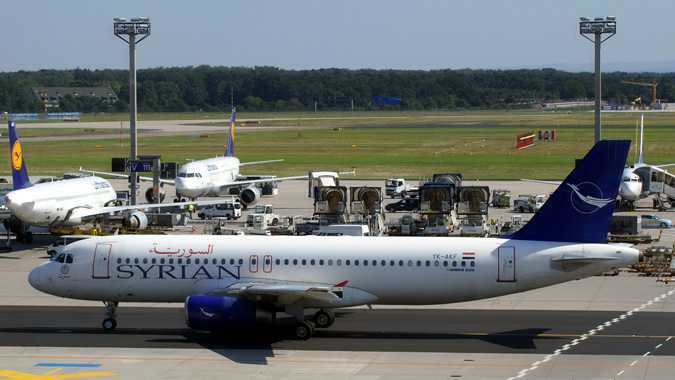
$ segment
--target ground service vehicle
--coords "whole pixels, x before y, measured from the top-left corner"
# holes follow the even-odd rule
[[[279,222],[280,218],[278,214],[275,214],[275,210],[273,205],[269,204],[263,205],[256,205],[254,212],[248,215],[247,221],[246,225],[250,227],[259,226],[276,226]]]
[[[241,212],[242,206],[238,199],[233,201],[229,200],[219,204],[212,205],[208,205],[202,208],[198,212],[198,217],[203,220],[205,219],[222,218],[229,219],[227,220],[233,219],[235,220],[241,217]]]
[[[540,194],[538,195],[520,195],[521,198],[514,200],[514,210],[521,212],[528,212],[535,213],[541,208],[548,198],[547,195]]]
[[[413,187],[408,184],[405,179],[401,178],[394,178],[390,179],[387,179],[385,183],[385,194],[393,198],[397,196],[405,197],[408,195],[411,197],[416,197],[417,195],[418,187]]]
[[[388,212],[406,211],[419,212],[420,208],[420,203],[419,199],[415,198],[410,198],[408,199],[403,199],[397,202],[389,204],[385,206],[385,210]]]
[[[673,221],[659,217],[655,215],[648,214],[644,214],[641,216],[642,222],[642,228],[669,228],[673,227]]]

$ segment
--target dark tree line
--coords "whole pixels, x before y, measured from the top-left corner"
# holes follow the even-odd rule
[[[230,109],[232,88],[234,104],[242,111],[282,111],[313,110],[316,104],[319,109],[347,109],[351,104],[332,102],[328,99],[352,99],[355,109],[493,109],[526,108],[543,101],[594,99],[594,81],[592,73],[572,73],[551,69],[529,70],[437,70],[427,71],[327,69],[294,71],[268,67],[199,67],[145,69],[137,71],[138,89],[138,107],[140,112],[179,111],[224,111]],[[65,97],[56,111],[103,112],[115,111],[127,112],[129,95],[128,70],[75,70],[44,70],[32,72],[23,71],[0,74],[0,111],[15,112],[39,112],[43,107],[42,103],[30,101],[27,96],[30,87],[87,87],[110,86],[115,90],[121,101],[112,105],[85,98]],[[635,73],[615,72],[603,74],[603,99],[615,105],[627,104],[639,97],[648,104],[651,98],[650,87],[620,83],[626,81],[650,83],[658,82],[657,97],[675,102],[675,73]],[[401,105],[374,105],[370,103],[374,96],[401,96]]]

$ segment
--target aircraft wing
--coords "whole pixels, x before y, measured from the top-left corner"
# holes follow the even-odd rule
[[[96,171],[86,170],[80,168],[80,172],[93,174],[110,176],[118,178],[124,178],[126,179],[130,177],[127,174],[113,173]],[[175,185],[175,181],[168,179],[163,179],[159,178],[160,183],[166,184]],[[153,181],[153,177],[148,177],[140,176],[139,179],[143,181]]]
[[[201,201],[192,201],[168,203],[131,205],[121,206],[110,206],[100,207],[84,206],[73,210],[71,218],[76,217],[84,218],[108,214],[113,214],[125,211],[140,210],[144,210],[168,207],[179,207],[183,209],[192,203],[197,208],[209,205],[221,203],[224,201],[220,198],[219,200]]]
[[[305,179],[309,178],[309,175],[298,175],[300,176],[279,177],[263,179],[249,180],[239,180],[225,185],[220,188],[221,192],[227,189],[232,187],[236,187],[244,185],[245,186],[253,184],[262,183],[290,180]],[[338,175],[351,174],[355,174],[356,170],[349,172],[339,172]]]
[[[236,283],[222,290],[213,292],[212,294],[223,295],[249,299],[255,301],[262,299],[271,299],[270,303],[281,304],[293,304],[304,298],[309,299],[329,302],[334,301],[339,301],[342,297],[341,293],[347,281],[335,285],[285,282],[273,282],[269,283],[263,282]]]
[[[240,163],[239,166],[243,166],[259,164],[271,163],[276,162],[280,162],[284,160],[282,159],[274,159],[276,160],[258,161],[254,162]]]
[[[519,179],[522,181],[528,182],[539,183],[555,185],[559,185],[563,182],[557,181],[549,181],[541,180],[523,179]]]

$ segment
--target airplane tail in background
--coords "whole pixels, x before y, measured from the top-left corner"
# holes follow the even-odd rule
[[[504,238],[522,240],[536,240],[566,242],[605,243],[620,183],[625,161],[630,147],[630,140],[602,140],[595,145],[550,197],[544,205],[523,228]]]
[[[233,156],[234,139],[235,121],[235,107],[233,107],[232,110],[229,133],[227,142],[226,149],[224,156],[229,157]]]
[[[26,188],[32,186],[28,176],[23,157],[22,151],[15,124],[13,120],[9,120],[8,125],[9,130],[11,162],[13,179],[13,189],[16,190]]]
[[[644,120],[644,115],[641,115],[640,139],[639,148],[639,155],[637,163],[640,164],[644,164],[643,143]]]

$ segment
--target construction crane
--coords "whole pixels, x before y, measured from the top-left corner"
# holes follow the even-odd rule
[[[652,88],[652,103],[656,103],[656,89],[658,85],[659,84],[655,82],[653,83],[644,83],[628,81],[622,81],[622,83],[632,84],[637,85],[648,86]]]

